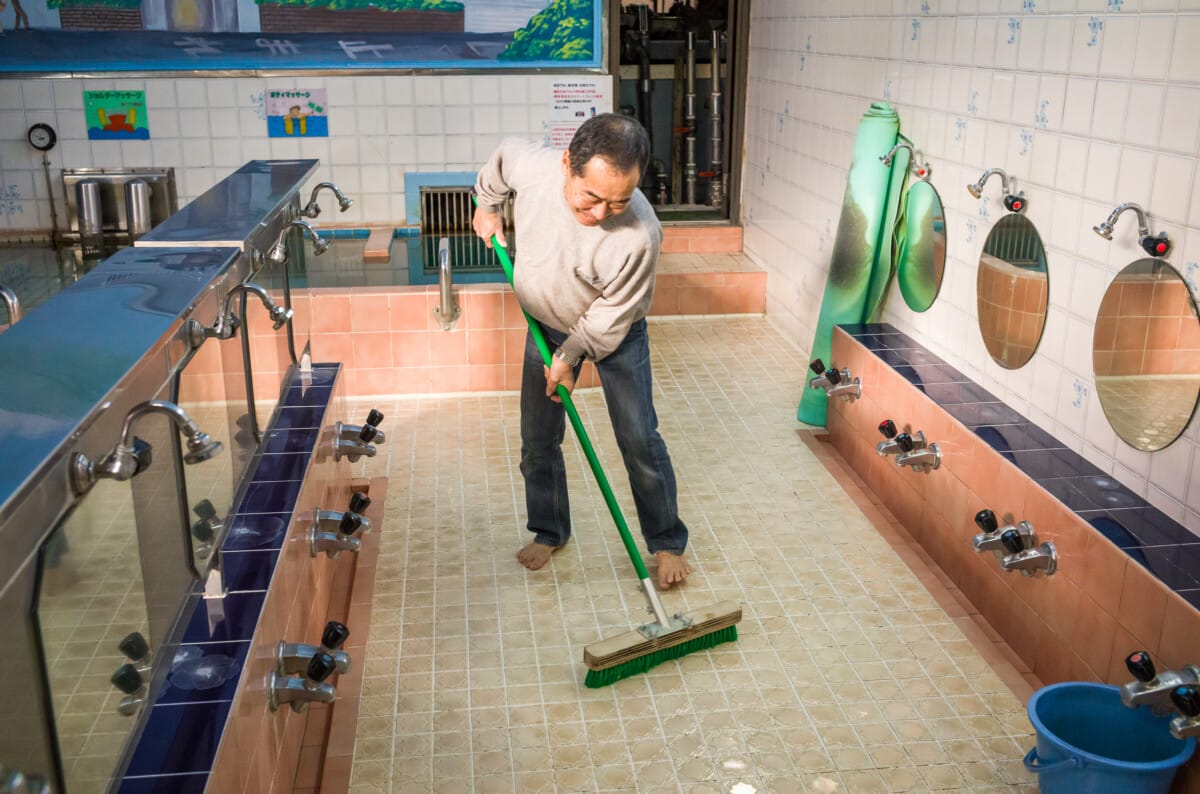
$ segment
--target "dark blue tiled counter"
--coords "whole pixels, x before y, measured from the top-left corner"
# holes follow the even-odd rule
[[[184,614],[182,634],[168,674],[150,712],[119,789],[119,794],[201,794],[206,786],[274,572],[332,395],[340,365],[315,365],[311,384],[292,383],[283,393],[244,496],[231,515],[229,527],[221,547],[221,569],[227,594],[217,602],[203,600],[203,584],[196,585]]]
[[[839,327],[1001,455],[1195,607],[1200,608],[1200,538],[1046,432],[889,323],[843,325]]]

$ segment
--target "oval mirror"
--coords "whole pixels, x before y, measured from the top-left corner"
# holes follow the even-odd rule
[[[1188,425],[1200,393],[1200,319],[1188,286],[1172,266],[1160,260],[1145,257],[1126,266],[1109,285],[1098,312],[1093,339],[1093,361],[1098,399],[1110,424],[1121,439],[1137,449],[1148,452],[1161,449],[1172,443]]]
[[[988,352],[997,363],[1008,369],[1017,369],[1028,362],[1039,343],[1045,323],[1048,300],[1048,278],[1045,250],[1037,230],[1026,217],[1016,214],[1008,214],[993,227],[984,244],[977,275],[977,304],[980,330]]]
[[[916,312],[923,312],[929,309],[938,294],[944,273],[946,249],[946,232],[943,205],[937,192],[929,182],[921,180],[914,183],[907,190],[905,200],[905,223],[901,225],[898,236],[897,279],[901,293],[907,305]]]

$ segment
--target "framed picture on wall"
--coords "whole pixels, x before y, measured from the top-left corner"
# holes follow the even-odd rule
[[[602,51],[602,0],[9,0],[13,11],[0,11],[0,22],[8,30],[4,47],[0,49],[0,73],[12,76],[82,72],[177,72],[291,70],[352,71],[402,69],[600,69]]]

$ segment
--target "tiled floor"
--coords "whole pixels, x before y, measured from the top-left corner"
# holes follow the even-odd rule
[[[648,620],[635,577],[577,444],[567,441],[575,539],[541,572],[527,573],[512,556],[525,541],[516,395],[386,400],[387,444],[355,474],[389,477],[352,773],[352,792],[726,792],[1011,791],[1037,788],[1019,761],[1033,740],[1022,705],[796,434],[795,407],[806,376],[801,363],[786,364],[792,345],[762,318],[655,320],[651,326],[658,415],[677,469],[682,515],[691,528],[690,556],[698,570],[683,589],[663,595],[668,610],[685,612],[728,598],[744,605],[739,642],[689,656],[598,691],[584,688],[583,646]],[[577,394],[581,414],[630,519],[633,507],[598,389]]]

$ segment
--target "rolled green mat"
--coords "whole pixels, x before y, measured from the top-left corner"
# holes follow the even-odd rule
[[[880,310],[893,271],[892,238],[904,178],[910,160],[906,150],[897,151],[890,167],[879,161],[898,142],[899,118],[888,103],[872,103],[859,124],[825,291],[811,350],[811,358],[822,358],[828,365],[833,325],[866,321]],[[805,388],[796,413],[799,421],[818,426],[825,426],[827,398],[823,391]]]

